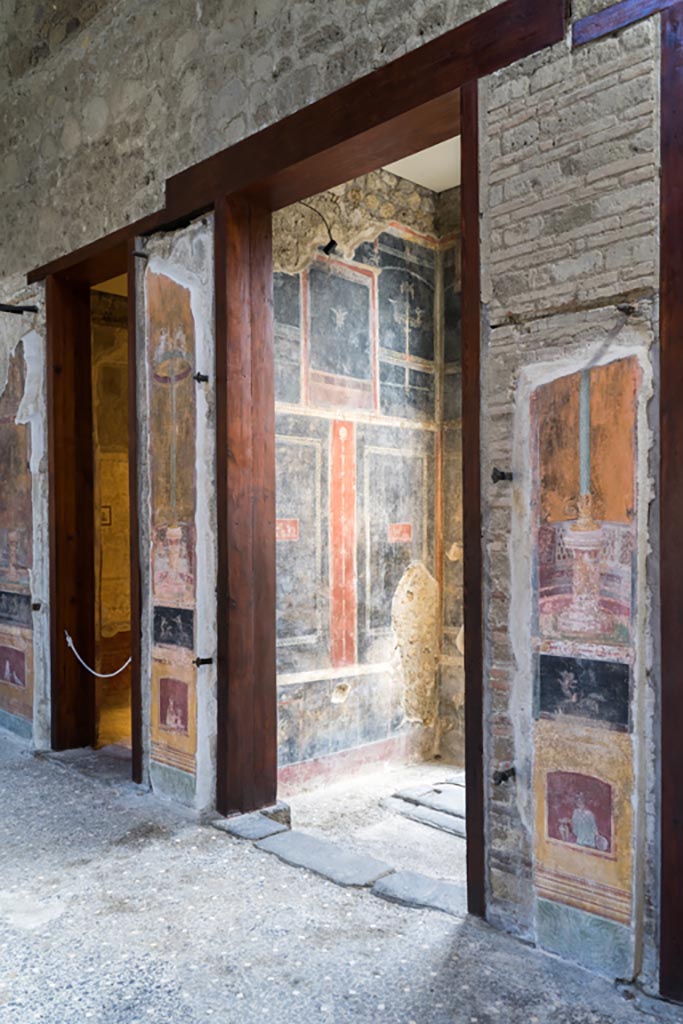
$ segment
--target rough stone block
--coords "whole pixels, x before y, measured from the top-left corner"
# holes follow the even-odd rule
[[[367,887],[372,885],[380,878],[391,873],[393,869],[390,865],[371,857],[347,850],[330,841],[300,831],[288,831],[281,834],[272,836],[257,844],[258,848],[275,855],[290,865],[305,868],[341,886]]]
[[[461,917],[467,915],[467,898],[465,885],[432,878],[416,872],[400,871],[381,879],[373,886],[372,893],[380,898],[412,907],[424,907],[438,910],[452,915]]]
[[[219,819],[211,823],[213,827],[238,838],[254,841],[262,840],[268,837],[287,831],[288,826],[277,821],[271,819],[260,812],[254,812],[234,817]]]

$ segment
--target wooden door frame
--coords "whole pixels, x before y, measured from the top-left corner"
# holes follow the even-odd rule
[[[96,737],[96,694],[94,678],[81,667],[65,643],[64,630],[68,629],[80,653],[89,664],[95,663],[94,489],[92,439],[91,322],[90,286],[124,273],[128,275],[128,388],[131,605],[131,714],[132,780],[142,782],[141,633],[137,466],[137,380],[134,242],[132,238],[120,249],[113,248],[94,261],[86,259],[64,270],[46,275],[48,465],[49,469],[50,633],[51,744],[54,751],[93,745]]]
[[[463,465],[464,498],[468,903],[471,914],[485,915],[485,874],[483,742],[482,537],[479,446],[480,324],[477,80],[565,38],[567,0],[508,0],[500,5],[275,124],[167,180],[165,208],[30,273],[29,282],[81,272],[107,279],[113,262],[128,259],[134,237],[179,227],[209,210],[215,210],[215,252],[217,375],[218,535],[218,807],[223,813],[263,806],[275,799],[277,770],[275,740],[275,568],[271,297],[267,278],[270,256],[267,243],[271,212],[455,135],[459,128],[464,139],[462,236],[463,240],[463,420],[470,434]]]

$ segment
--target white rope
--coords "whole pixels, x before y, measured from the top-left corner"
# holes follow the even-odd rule
[[[83,667],[94,676],[98,678],[110,678],[116,676],[125,670],[132,663],[132,656],[116,671],[108,673],[101,673],[94,670],[82,659],[75,647],[73,640],[67,630],[64,630],[67,644]]]

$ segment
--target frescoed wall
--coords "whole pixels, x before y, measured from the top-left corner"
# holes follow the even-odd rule
[[[25,736],[32,736],[34,674],[33,669],[33,628],[31,604],[31,574],[33,563],[32,475],[30,466],[31,444],[30,426],[22,421],[19,414],[26,388],[27,372],[23,340],[19,342],[8,357],[7,376],[0,398],[0,723]]]
[[[149,259],[139,273],[144,299],[144,323],[140,324],[146,367],[142,404],[146,409],[145,459],[142,483],[144,520],[142,525],[143,575],[143,712],[147,740],[146,761],[153,788],[195,806],[209,806],[215,798],[215,627],[215,480],[213,407],[208,385],[194,379],[198,370],[213,381],[214,367],[212,286],[212,232],[205,218],[180,231],[148,240]],[[197,667],[197,657],[213,659],[209,665]]]
[[[533,559],[534,781],[535,826],[534,853],[538,937],[545,948],[626,970],[631,959],[633,898],[634,804],[634,748],[635,626],[637,498],[636,488],[637,404],[642,373],[636,357],[629,357],[586,368],[538,386],[531,396],[531,417],[534,458],[532,513],[535,519]]]
[[[318,219],[304,208],[295,206],[274,219],[275,301],[277,532],[277,627],[280,778],[285,787],[344,767],[396,756],[432,754],[443,744],[447,756],[461,758],[462,654],[453,644],[461,625],[459,449],[459,261],[457,253],[457,189],[440,197],[386,172],[377,172],[310,201],[330,219],[340,249],[329,258],[318,251]],[[442,598],[434,608],[400,585],[417,562]],[[416,629],[424,641],[420,667],[401,658],[402,634]],[[442,712],[436,722],[440,677],[446,679]],[[441,614],[444,628],[431,635]]]
[[[149,272],[146,277],[149,400],[150,404],[150,487],[152,544],[153,650],[151,713],[152,760],[192,775],[195,771],[196,740],[195,639],[195,504],[196,500],[195,407],[195,328],[188,289],[165,274]]]

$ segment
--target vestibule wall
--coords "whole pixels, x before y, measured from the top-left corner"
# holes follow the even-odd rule
[[[659,23],[654,18],[572,53],[567,41],[492,76],[480,88],[483,301],[485,305],[482,390],[482,480],[489,481],[493,464],[513,471],[513,483],[488,483],[484,492],[486,588],[486,743],[490,765],[516,765],[516,783],[487,791],[489,916],[554,952],[616,977],[640,976],[656,985],[657,843],[656,697],[653,676],[653,600],[648,564],[655,466],[653,390],[657,361],[659,97]]]
[[[594,969],[657,987],[659,898],[657,531],[658,349],[659,15],[572,52],[569,27],[564,41],[479,83],[482,280],[482,466],[485,564],[484,780],[489,918],[493,923]],[[0,133],[12,149],[3,164],[2,205],[7,214],[0,252],[3,300],[17,299],[25,271],[163,206],[162,180],[497,4],[369,4],[330,3],[324,28],[316,4],[256,3],[237,13],[234,5],[182,3],[148,13],[134,0],[88,8],[90,21],[60,35],[43,5],[28,3],[9,63],[0,70]],[[142,630],[150,679],[153,665],[185,688],[145,706],[148,766],[157,787],[205,806],[211,799],[212,719],[191,716],[191,695],[204,688],[202,707],[211,708],[214,669],[191,664],[215,648],[153,642],[154,607],[169,608],[180,625],[200,606],[199,586],[213,587],[211,572],[194,574],[183,595],[154,593],[151,549],[157,528],[169,553],[191,535],[155,507],[149,469],[143,468],[142,545],[146,600]],[[47,517],[40,318],[34,336],[18,318],[1,318],[2,359],[16,353],[23,337],[31,417],[33,568],[2,560],[2,627],[11,627],[13,650],[30,641],[25,602],[44,603],[33,619],[35,744],[46,746]],[[181,289],[198,253],[186,241],[203,231],[195,226],[174,237],[156,238],[148,250],[167,263],[138,267],[139,288],[151,272]],[[141,431],[168,437],[165,407],[155,428],[147,403],[156,385],[151,367],[152,331],[138,361],[148,374],[139,403]],[[289,396],[278,411],[282,436],[316,439],[301,428],[301,406]],[[17,396],[6,391],[7,430],[19,440]],[[569,21],[610,5],[606,0],[576,0]],[[360,411],[335,409],[319,420],[352,422],[357,439]],[[281,312],[277,336],[291,346],[297,328]],[[196,421],[211,389],[193,383]],[[513,765],[517,777],[495,786],[493,772]],[[493,466],[513,472],[513,481],[489,483]],[[2,512],[7,547],[17,514]],[[198,504],[184,512],[184,526],[199,522]],[[282,520],[303,519],[304,511],[282,509]],[[171,59],[180,70],[174,77],[162,74]],[[614,413],[605,421],[600,396]]]
[[[141,534],[143,743],[145,774],[156,791],[201,808],[215,805],[216,773],[216,636],[215,355],[213,299],[213,218],[203,218],[183,230],[151,237],[143,243],[148,259],[138,261],[136,288],[137,301],[140,530]]]
[[[44,318],[40,313],[27,324],[27,318],[11,315],[0,318],[0,725],[44,748],[49,745],[50,721],[48,661],[48,581],[46,419]],[[43,299],[43,289],[20,292],[11,297],[14,302],[32,304]]]
[[[462,764],[464,679],[459,634],[462,624],[460,464],[460,364],[459,189],[435,193],[385,171],[378,171],[310,199],[312,209],[299,203],[273,216],[277,505],[277,627],[280,783],[286,787],[376,761],[443,755]],[[318,249],[328,238],[316,210],[328,220],[339,250],[327,258]]]

